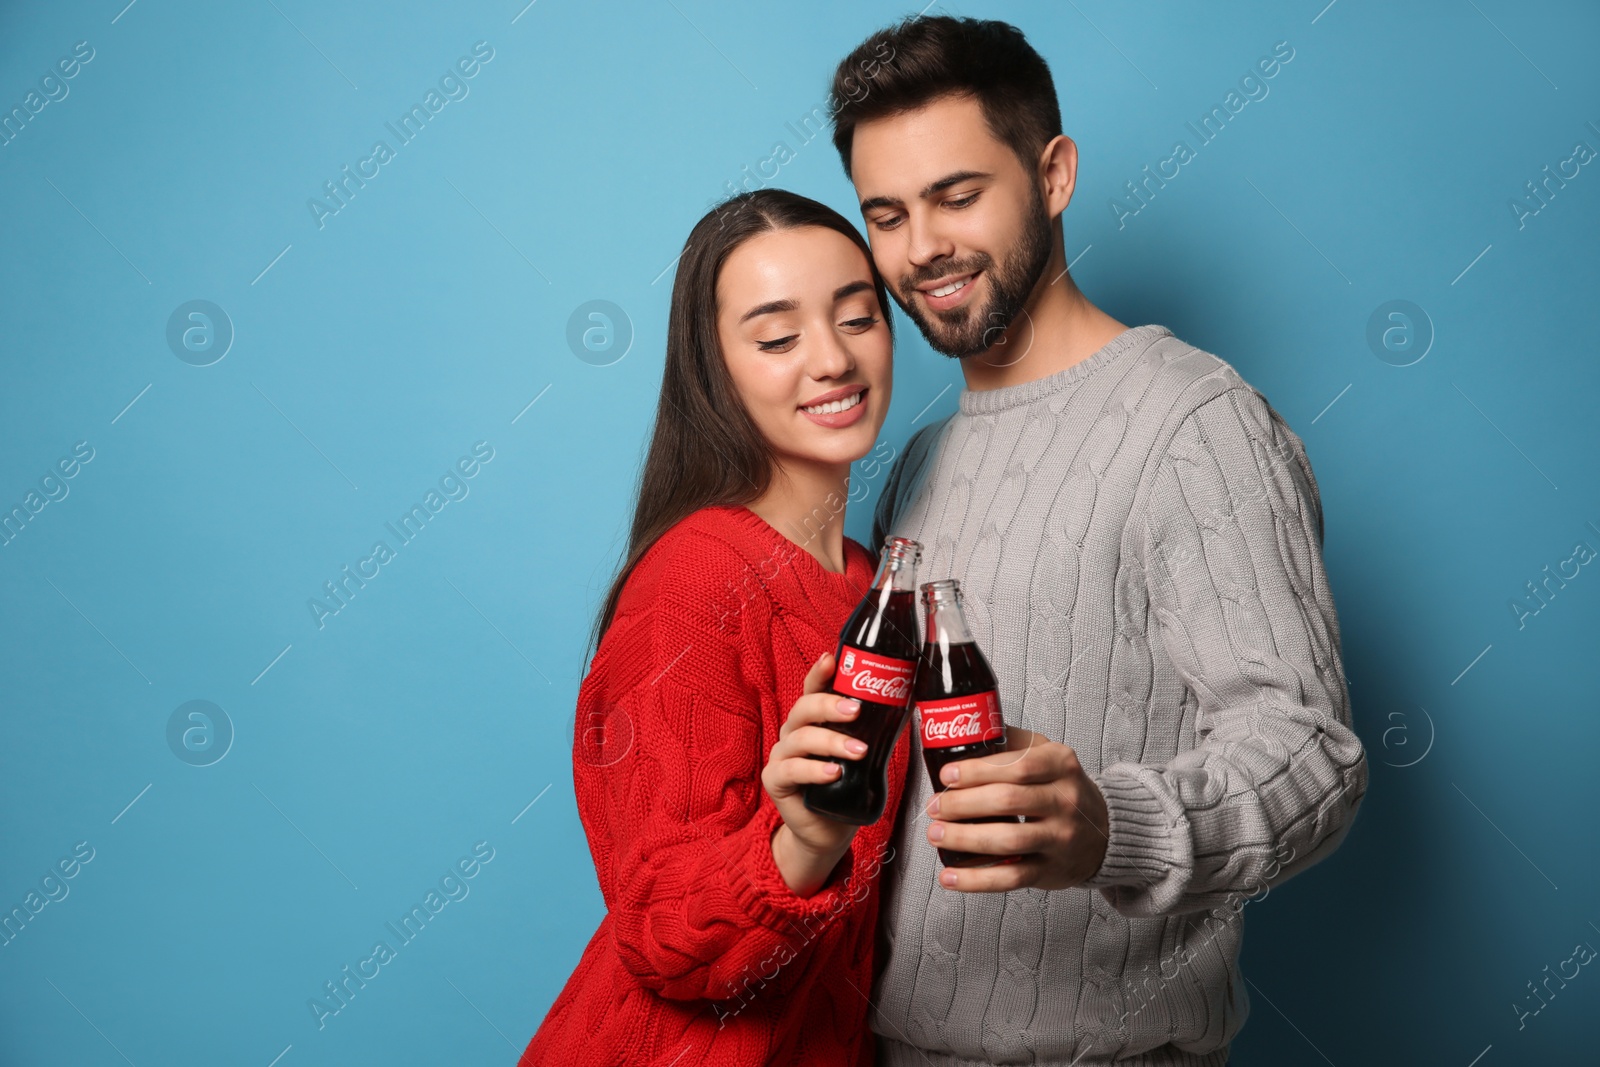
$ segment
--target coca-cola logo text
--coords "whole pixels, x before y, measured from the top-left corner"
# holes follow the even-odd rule
[[[1004,736],[1004,723],[997,694],[992,690],[970,695],[917,702],[922,741],[925,748],[945,748],[995,740]]]
[[[925,740],[981,738],[988,733],[987,714],[982,711],[973,711],[941,719],[930,717],[924,719],[924,736]]]
[[[916,667],[915,662],[846,646],[840,657],[840,668],[835,677],[834,689],[842,695],[903,707],[910,702],[912,695],[912,682]]]
[[[910,694],[910,676],[901,674],[881,677],[873,674],[870,669],[861,669],[850,677],[851,688],[879,695],[885,703],[906,701]]]

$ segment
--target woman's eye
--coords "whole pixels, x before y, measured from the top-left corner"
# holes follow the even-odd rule
[[[763,351],[773,351],[781,348],[794,340],[798,335],[789,335],[789,336],[769,341],[758,341],[757,344]]]
[[[877,317],[873,316],[867,316],[846,321],[843,325],[848,326],[869,327],[879,321]]]

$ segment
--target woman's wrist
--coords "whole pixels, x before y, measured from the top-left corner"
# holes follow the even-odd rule
[[[786,823],[780,823],[772,838],[771,845],[775,864],[788,887],[798,896],[811,897],[825,885],[839,861],[849,849],[850,841],[846,841],[834,849],[819,851],[807,845],[794,835]]]

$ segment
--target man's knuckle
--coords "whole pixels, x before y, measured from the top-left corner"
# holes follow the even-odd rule
[[[992,869],[987,872],[988,888],[998,891],[1010,891],[1020,888],[1022,883],[1021,873],[1017,870],[1014,864]]]
[[[1026,824],[1010,824],[997,827],[992,836],[992,844],[1005,853],[1014,854],[1032,851],[1030,843],[1031,831]]]

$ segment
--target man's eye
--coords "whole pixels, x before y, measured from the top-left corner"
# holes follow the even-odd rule
[[[757,344],[763,351],[772,351],[781,348],[794,340],[798,335],[789,335],[789,336],[769,341],[758,341]]]
[[[977,199],[980,194],[974,193],[962,198],[945,201],[950,205],[959,209],[969,206]]]
[[[893,229],[895,224],[899,221],[898,217],[891,217],[876,223],[877,228],[881,230],[888,230]]]

